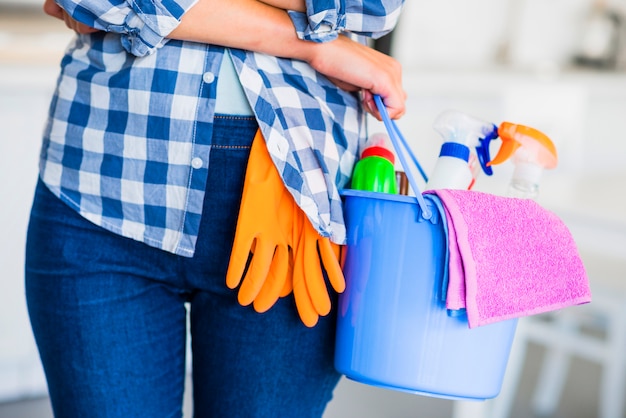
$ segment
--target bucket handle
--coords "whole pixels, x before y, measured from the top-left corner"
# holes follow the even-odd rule
[[[389,136],[396,151],[407,176],[409,183],[416,195],[416,200],[422,211],[422,218],[426,220],[432,218],[432,213],[427,206],[425,201],[405,157],[405,153],[410,156],[420,172],[423,178],[427,181],[427,177],[419,163],[405,140],[396,124],[390,118],[386,108],[379,95],[374,95],[374,99],[385,126]],[[404,152],[400,145],[401,143],[404,148]]]

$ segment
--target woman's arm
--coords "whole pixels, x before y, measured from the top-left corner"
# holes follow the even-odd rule
[[[269,5],[285,10],[291,10],[301,12],[306,12],[306,6],[304,0],[258,0]]]
[[[380,117],[372,101],[372,94],[378,94],[383,98],[391,117],[398,118],[404,114],[406,95],[402,86],[401,66],[395,59],[352,40],[345,36],[340,36],[333,41],[318,43],[299,39],[293,24],[286,11],[255,0],[199,0],[182,18],[181,23],[168,36],[169,38],[215,44],[269,54],[270,55],[306,61],[316,70],[330,78],[341,87],[350,90],[358,89],[363,91],[364,104],[370,113]]]
[[[172,39],[186,40],[218,45],[265,53],[270,55],[288,58],[305,59],[308,42],[298,39],[292,22],[284,9],[277,8],[257,0],[199,0],[182,16],[180,24],[167,36]]]
[[[363,91],[363,102],[367,110],[378,118],[380,117],[373,103],[372,94],[379,94],[383,99],[392,118],[398,118],[404,114],[406,95],[402,87],[401,67],[397,61],[390,57],[343,36],[329,42],[317,43],[298,39],[293,23],[285,10],[256,0],[200,0],[184,14],[179,25],[166,36],[170,38],[214,44],[237,48],[305,61],[318,71],[331,79],[335,84],[344,89],[354,91],[359,90]],[[79,23],[58,6],[53,0],[44,0],[44,10],[51,15],[64,20],[68,26],[80,33],[87,33],[95,31],[83,23]],[[278,2],[303,0],[267,0]],[[101,0],[98,5],[107,3]]]

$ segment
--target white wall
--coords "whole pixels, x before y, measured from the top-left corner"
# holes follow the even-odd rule
[[[517,68],[541,68],[568,65],[580,46],[585,22],[594,0],[445,0],[436,2],[415,0],[405,2],[405,9],[396,32],[400,40],[393,52],[407,68],[432,69],[453,69],[484,68],[505,62]],[[605,0],[608,7],[626,13],[626,0]]]

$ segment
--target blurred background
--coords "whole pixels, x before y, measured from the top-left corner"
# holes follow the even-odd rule
[[[360,417],[530,417],[537,416],[622,418],[625,390],[626,308],[626,39],[626,0],[445,0],[431,1],[409,0],[396,30],[387,38],[383,48],[402,62],[408,98],[407,116],[397,122],[426,171],[433,169],[442,141],[431,125],[439,113],[452,108],[497,124],[506,121],[532,126],[551,137],[559,153],[559,166],[543,174],[538,202],[561,217],[570,229],[578,245],[592,284],[595,299],[589,306],[569,308],[552,317],[537,318],[552,334],[567,329],[558,343],[529,332],[519,332],[514,351],[520,370],[510,372],[503,388],[505,408],[489,402],[470,407],[458,402],[380,389],[343,379],[324,417]],[[45,382],[29,326],[23,293],[23,248],[30,202],[36,179],[41,134],[63,51],[72,35],[61,22],[43,15],[40,0],[0,0],[0,231],[0,263],[3,283],[0,295],[0,417],[51,417]],[[474,189],[504,195],[513,167],[505,162],[492,177],[480,176]],[[536,324],[521,320],[524,329],[535,329]],[[371,121],[373,131],[383,127]]]

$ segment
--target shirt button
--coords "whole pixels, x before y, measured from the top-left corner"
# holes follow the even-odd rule
[[[191,164],[194,169],[198,169],[202,167],[203,165],[203,161],[201,158],[197,157],[196,157],[191,160]]]
[[[215,76],[214,74],[210,72],[207,72],[203,74],[203,81],[207,83],[211,83],[215,80]]]

